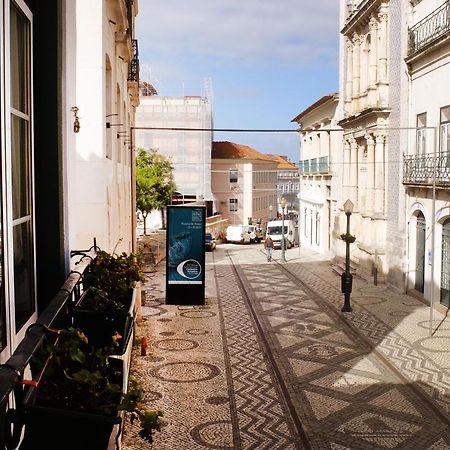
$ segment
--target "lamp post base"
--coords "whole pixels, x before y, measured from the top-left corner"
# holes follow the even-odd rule
[[[352,312],[352,309],[350,301],[350,294],[347,294],[346,292],[344,300],[344,304],[341,310],[341,312]]]

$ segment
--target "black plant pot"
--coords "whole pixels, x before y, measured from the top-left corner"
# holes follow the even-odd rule
[[[108,416],[93,414],[89,414],[52,408],[41,407],[27,404],[26,409],[24,438],[19,450],[35,450],[39,449],[52,450],[106,450],[114,430],[119,440],[121,418],[119,414],[115,416]]]
[[[39,449],[52,450],[107,450],[111,441],[118,443],[120,439],[122,418],[123,414],[117,410],[121,399],[121,393],[107,401],[112,403],[114,412],[110,415],[88,411],[73,410],[68,406],[59,404],[61,398],[71,398],[71,392],[66,388],[48,391],[42,395],[46,374],[45,372],[38,386],[30,386],[24,400],[24,437],[20,446],[19,450],[35,450]],[[110,364],[115,374],[111,381],[123,386],[123,363],[118,360],[111,360]]]
[[[89,288],[80,298],[74,307],[72,312],[73,318],[73,326],[83,331],[92,345],[96,347],[102,347],[111,345],[112,336],[117,332],[122,336],[120,346],[117,350],[117,354],[121,354],[125,351],[127,343],[127,338],[134,323],[134,313],[136,298],[136,289],[130,289],[130,296],[128,308],[124,310],[96,311],[85,308],[83,304],[90,294]]]

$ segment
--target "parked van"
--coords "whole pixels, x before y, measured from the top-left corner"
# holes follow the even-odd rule
[[[247,227],[251,237],[251,242],[253,242],[260,243],[264,238],[264,233],[260,226],[258,225],[248,225]]]
[[[281,248],[282,237],[283,233],[282,229],[283,221],[281,220],[275,220],[273,221],[269,221],[267,225],[266,236],[270,236],[273,242],[274,248]],[[285,248],[288,249],[294,246],[295,240],[295,224],[293,220],[284,220],[284,230]]]
[[[231,225],[227,227],[226,238],[227,242],[242,243],[248,243],[252,242],[255,238],[254,232],[252,235],[252,230],[249,229],[250,226],[240,225]]]

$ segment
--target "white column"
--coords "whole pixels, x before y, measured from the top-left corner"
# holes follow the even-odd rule
[[[350,142],[347,140],[344,141],[343,164],[343,203],[349,198],[350,190],[350,151],[351,153]]]
[[[369,22],[370,36],[371,41],[370,45],[369,62],[369,78],[368,82],[369,88],[369,95],[368,100],[369,106],[376,106],[376,97],[375,93],[378,73],[378,59],[377,55],[378,37],[378,21],[372,16]]]
[[[388,93],[386,85],[387,83],[387,77],[388,65],[387,61],[388,25],[388,12],[389,8],[387,3],[382,3],[380,7],[379,14],[380,27],[379,28],[379,36],[378,59],[378,67],[379,71],[378,76],[378,80],[380,84],[380,101],[382,106],[387,106],[388,102],[387,93]]]
[[[377,214],[384,215],[384,186],[385,182],[384,177],[384,153],[385,135],[378,133],[375,136],[375,199],[374,212]]]
[[[366,178],[367,182],[366,187],[366,212],[369,214],[373,213],[374,201],[374,191],[375,169],[375,143],[374,139],[372,135],[367,135],[366,138],[367,145],[367,149],[366,168],[367,166],[366,174]]]
[[[350,39],[347,39],[347,63],[346,86],[346,95],[345,99],[346,109],[345,107],[347,113],[352,113],[352,106],[353,84],[353,45]]]
[[[353,112],[359,112],[360,79],[360,59],[361,41],[360,36],[355,33],[353,36],[353,88],[352,92],[353,108]]]
[[[357,146],[357,159],[358,163],[357,180],[358,208],[361,213],[365,211],[366,207],[366,166],[365,161],[366,159],[364,154],[366,150],[366,146],[362,143]]]
[[[360,208],[357,202],[358,196],[358,179],[357,181],[358,173],[358,145],[356,139],[353,138],[350,143],[350,190],[351,188],[350,194],[350,198],[354,204],[356,208]]]

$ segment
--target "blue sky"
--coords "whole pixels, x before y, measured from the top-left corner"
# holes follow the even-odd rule
[[[140,0],[137,21],[137,33],[142,80],[150,81],[161,95],[202,95],[204,78],[211,78],[214,98],[214,128],[296,129],[291,119],[320,97],[338,90],[338,77],[339,1],[335,0],[221,0],[167,0],[160,2]],[[299,159],[298,133],[269,134],[265,133],[234,133],[216,132],[214,140],[227,140],[251,146],[264,153],[276,153],[286,155],[295,162]]]

